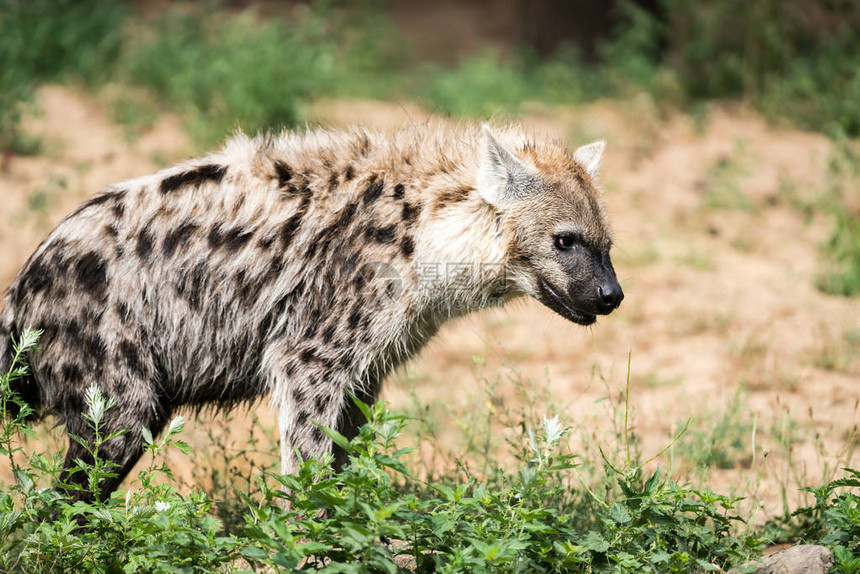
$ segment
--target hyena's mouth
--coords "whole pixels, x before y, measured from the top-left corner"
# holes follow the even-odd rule
[[[596,320],[596,315],[582,312],[571,307],[546,280],[540,277],[538,282],[540,293],[539,301],[563,317],[578,324],[586,326],[593,324]]]

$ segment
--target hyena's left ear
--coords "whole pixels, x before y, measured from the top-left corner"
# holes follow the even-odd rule
[[[482,147],[481,161],[477,178],[477,184],[478,190],[483,199],[492,205],[500,206],[522,194],[530,177],[531,170],[509,150],[500,143],[493,135],[488,125],[484,124],[482,128],[484,139]]]
[[[578,148],[573,155],[574,160],[580,164],[591,177],[595,177],[599,169],[602,162],[603,155],[605,148],[605,141],[600,140]]]

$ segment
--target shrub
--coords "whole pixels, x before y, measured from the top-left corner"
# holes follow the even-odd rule
[[[759,546],[757,538],[738,539],[732,532],[735,500],[678,485],[655,472],[647,477],[626,443],[625,465],[604,464],[608,476],[597,489],[577,480],[579,461],[561,448],[567,431],[557,418],[544,418],[539,431],[522,424],[515,473],[504,472],[496,461],[487,481],[451,473],[441,480],[418,480],[404,463],[411,448],[397,448],[407,417],[390,413],[382,402],[372,406],[357,403],[368,420],[351,443],[331,428],[322,431],[349,454],[349,463],[339,474],[331,471],[332,456],[302,462],[297,475],[259,477],[260,496],[245,494],[244,533],[225,537],[206,496],[198,492],[183,494],[175,489],[170,469],[158,460],[169,445],[188,449],[177,437],[184,424],[180,416],[173,420],[160,442],[144,432],[145,446],[152,460],[124,493],[116,492],[103,502],[73,502],[68,493],[75,487],[58,482],[61,459],[34,454],[19,464],[25,453],[15,444],[15,434],[29,431],[23,421],[28,412],[23,404],[18,415],[6,418],[0,432],[0,454],[10,458],[16,482],[0,491],[0,569],[5,571],[152,572],[205,572],[236,569],[241,561],[254,571],[308,570],[374,572],[413,570],[418,572],[625,571],[698,572],[735,564]],[[97,456],[100,446],[114,437],[101,435],[103,417],[114,405],[93,388],[88,391],[86,419],[97,438],[89,447],[96,460],[92,465],[79,460],[76,472],[86,473],[90,492],[98,499],[99,480],[115,469]],[[9,381],[28,374],[22,359],[36,344],[37,334],[28,332],[17,346],[11,371],[0,378],[0,406],[22,402],[10,389]]]
[[[35,87],[44,81],[75,80],[94,85],[110,76],[115,62],[121,50],[125,4],[117,0],[3,0],[0,4],[0,119],[0,149],[28,150],[27,140],[19,131],[23,105],[31,101]]]

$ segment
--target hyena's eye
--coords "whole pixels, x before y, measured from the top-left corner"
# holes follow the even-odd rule
[[[554,239],[555,247],[560,250],[569,250],[573,248],[577,243],[577,239],[575,235],[569,234],[559,234],[561,235],[556,235]]]

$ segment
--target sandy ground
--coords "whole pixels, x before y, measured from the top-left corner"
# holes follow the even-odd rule
[[[397,408],[410,408],[413,392],[441,422],[440,439],[456,446],[463,426],[450,421],[449,409],[466,412],[482,392],[475,370],[475,356],[487,362],[479,374],[498,380],[492,405],[511,407],[523,398],[512,378],[545,390],[574,426],[570,446],[575,451],[611,435],[613,411],[626,378],[629,353],[633,431],[646,458],[664,446],[689,417],[691,427],[673,451],[657,461],[677,477],[702,482],[718,491],[748,496],[752,505],[765,504],[756,521],[782,511],[781,492],[786,487],[792,506],[800,500],[796,488],[831,478],[840,466],[860,464],[860,455],[853,454],[860,392],[860,302],[817,292],[813,281],[820,268],[818,245],[827,236],[831,223],[821,214],[808,221],[789,199],[790,194],[813,199],[823,187],[832,144],[822,135],[772,127],[745,108],[712,107],[703,125],[683,115],[662,116],[646,98],[624,103],[601,102],[578,109],[551,109],[530,105],[522,122],[536,131],[561,135],[577,146],[600,136],[609,142],[603,176],[606,200],[616,233],[615,266],[627,297],[619,311],[587,329],[568,323],[534,301],[522,301],[505,310],[478,313],[448,326],[417,359],[393,376],[383,394]],[[108,183],[146,174],[194,149],[175,120],[165,116],[132,144],[111,120],[106,103],[65,88],[49,87],[40,91],[41,116],[30,121],[27,129],[45,138],[45,153],[37,157],[4,156],[0,169],[0,287],[9,284],[31,251],[65,213]],[[422,110],[402,103],[320,102],[311,110],[316,120],[334,124],[357,122],[384,127],[426,117]],[[214,416],[192,424],[184,437],[195,446],[212,448],[207,433],[228,434],[233,448],[241,450],[247,414],[235,413],[228,432],[224,417]],[[728,463],[700,473],[683,445],[714,441],[727,443]],[[195,460],[175,457],[180,475],[195,479]],[[715,207],[708,194],[725,197],[746,207]],[[273,423],[268,408],[257,409],[265,424]]]

